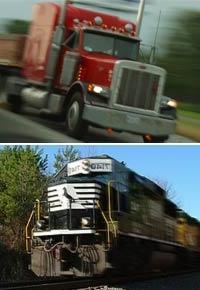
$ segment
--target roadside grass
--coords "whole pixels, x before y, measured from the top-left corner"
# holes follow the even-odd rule
[[[194,140],[198,142],[200,142],[200,125],[183,121],[178,120],[177,123],[176,133],[183,136],[187,137]]]
[[[177,134],[184,135],[182,136],[188,137],[198,142],[200,142],[200,105],[188,104],[181,104],[179,107],[178,111],[177,130],[176,129]]]
[[[200,113],[200,104],[184,103],[178,103],[178,110],[192,112]]]
[[[197,112],[182,110],[178,110],[178,116],[181,116],[191,118],[197,120],[199,120],[200,122],[200,111],[199,113]]]

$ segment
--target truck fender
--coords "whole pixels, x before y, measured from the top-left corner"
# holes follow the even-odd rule
[[[86,103],[87,89],[87,88],[86,84],[80,81],[77,81],[73,83],[69,89],[67,94],[66,97],[65,102],[66,100],[66,105],[68,104],[74,92],[74,91],[78,90],[82,92],[82,96],[83,96],[84,103]]]

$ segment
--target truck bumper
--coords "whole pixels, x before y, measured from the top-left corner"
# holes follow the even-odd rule
[[[176,124],[175,120],[171,120],[163,117],[137,114],[132,112],[123,111],[119,111],[119,110],[102,107],[93,106],[86,103],[83,114],[83,119],[87,121],[92,124],[97,125],[101,127],[107,128],[111,128],[118,131],[124,131],[133,133],[141,135],[150,134],[148,135],[158,136],[169,135],[175,132]]]

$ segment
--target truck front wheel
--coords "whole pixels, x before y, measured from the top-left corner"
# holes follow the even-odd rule
[[[80,91],[75,91],[72,96],[67,108],[66,119],[66,130],[68,135],[75,138],[80,138],[84,136],[87,131],[88,127],[88,126],[87,122],[82,119],[83,112],[84,106],[84,102],[82,94]]]

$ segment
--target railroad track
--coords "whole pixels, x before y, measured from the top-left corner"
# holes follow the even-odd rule
[[[129,276],[115,277],[103,277],[99,278],[95,277],[91,278],[67,278],[45,279],[32,281],[18,282],[6,282],[0,283],[0,290],[20,290],[18,289],[27,290],[39,290],[37,289],[46,290],[55,290],[90,289],[95,289],[95,287],[99,289],[105,287],[105,286],[110,287],[114,285],[118,287],[122,284],[125,284],[130,282],[150,280],[162,278],[166,277],[170,277],[198,272],[199,274],[200,269],[195,269],[189,270],[179,271],[173,272],[149,273],[141,274],[137,274]],[[118,289],[120,288],[115,288]]]

